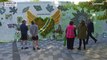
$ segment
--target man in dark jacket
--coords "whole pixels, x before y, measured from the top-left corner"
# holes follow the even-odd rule
[[[97,41],[98,40],[94,38],[92,34],[93,32],[94,34],[94,26],[92,21],[90,19],[87,25],[88,30],[87,37],[86,44],[88,44],[89,37],[91,37],[95,42],[96,44]]]
[[[22,46],[21,49],[26,49],[29,48],[25,45],[27,45],[27,37],[28,27],[26,26],[26,22],[27,21],[23,20],[21,26],[20,24],[21,36],[22,43],[21,41]]]

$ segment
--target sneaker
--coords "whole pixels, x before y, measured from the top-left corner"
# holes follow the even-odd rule
[[[28,47],[23,48],[26,49],[28,49]]]
[[[83,49],[86,50],[86,48]]]
[[[39,46],[38,48],[37,46],[37,50],[40,50]]]
[[[24,49],[22,46],[21,49]]]
[[[35,50],[35,47],[33,47],[33,50]]]
[[[95,44],[97,41],[98,40],[95,40]]]
[[[78,50],[81,50],[81,48],[78,48]]]

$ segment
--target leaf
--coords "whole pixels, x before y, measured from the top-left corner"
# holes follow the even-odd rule
[[[29,10],[29,6],[27,7],[25,7],[22,12],[23,13],[27,12]]]
[[[37,10],[35,11],[41,11],[42,9],[40,5],[38,5],[34,6],[36,5],[32,6]]]
[[[13,14],[17,13],[17,8],[15,7],[9,7],[10,11],[10,13],[14,13]]]

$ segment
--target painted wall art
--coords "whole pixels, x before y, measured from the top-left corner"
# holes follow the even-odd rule
[[[10,13],[14,14],[18,12],[16,11],[19,10],[15,7],[9,7],[10,11]]]
[[[46,6],[47,11],[52,12],[54,9],[52,5],[48,4],[47,3],[47,8]]]
[[[12,14],[5,14],[5,19],[10,20],[12,20]]]
[[[42,9],[40,5],[36,5],[32,6],[37,10],[35,11],[41,11]]]
[[[22,12],[23,13],[27,12],[28,11],[30,7],[28,6],[29,7],[25,7]]]
[[[4,7],[1,7],[0,10],[0,14],[4,14],[6,10]]]
[[[8,26],[8,28],[14,28],[18,25],[16,24],[7,24]]]

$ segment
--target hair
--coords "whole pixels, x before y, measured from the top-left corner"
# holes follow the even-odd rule
[[[74,22],[72,21],[71,20],[69,24],[72,25],[73,25]]]
[[[34,22],[34,21],[32,21],[31,23],[33,26]]]
[[[25,23],[27,21],[23,20],[22,23]]]
[[[85,25],[85,21],[82,20],[80,24],[82,25],[80,26],[84,26]]]

